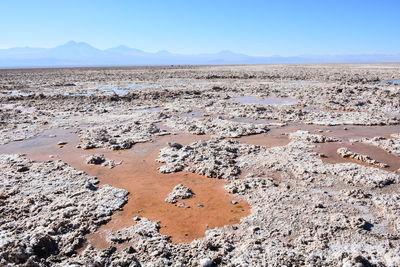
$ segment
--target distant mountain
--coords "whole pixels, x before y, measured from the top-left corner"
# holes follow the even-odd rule
[[[98,49],[84,42],[79,42],[71,41],[53,48],[39,48],[21,47],[5,49],[0,49],[0,68],[37,67],[85,66],[105,66],[128,65],[166,65],[189,64],[269,64],[292,63],[300,64],[303,63],[345,63],[368,62],[400,62],[400,54],[394,55],[373,54],[371,55],[324,55],[320,56],[312,55],[307,55],[295,57],[286,57],[276,56],[266,57],[245,55],[226,50],[217,53],[201,54],[176,54],[163,50],[153,53],[129,47],[122,45],[104,50]]]
[[[130,55],[143,55],[147,53],[142,50],[133,48],[132,48],[122,45],[119,46],[105,50],[107,52],[119,54]]]
[[[92,58],[98,58],[104,55],[105,52],[94,47],[84,42],[80,42],[70,41],[65,44],[49,49],[45,51],[45,56],[49,58],[64,59],[71,59]]]

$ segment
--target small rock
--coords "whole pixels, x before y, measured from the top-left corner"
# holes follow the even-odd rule
[[[184,146],[180,144],[175,142],[168,142],[168,144],[170,147],[178,149],[178,150],[182,148]]]
[[[104,155],[102,154],[98,154],[96,155],[91,155],[88,157],[86,159],[87,164],[99,165],[105,162],[105,160],[106,160]]]
[[[231,204],[234,205],[238,204],[238,201],[235,200],[231,200]]]
[[[86,188],[92,191],[98,190],[97,189],[97,188],[94,184],[90,182],[86,182],[85,187]]]
[[[165,202],[171,203],[175,203],[179,200],[177,199],[186,199],[191,198],[194,194],[191,189],[181,184],[179,184],[175,186],[172,191],[167,197],[165,200]]]
[[[21,166],[23,167],[19,167],[17,170],[17,172],[25,172],[29,171],[29,168],[26,166]]]
[[[204,267],[211,266],[212,266],[212,260],[209,258],[203,258],[202,260],[201,258],[199,262],[200,266]]]
[[[57,143],[58,145],[62,146],[67,144],[68,142],[65,141],[61,141]]]
[[[5,194],[0,194],[0,199],[6,199],[10,196],[9,195]]]

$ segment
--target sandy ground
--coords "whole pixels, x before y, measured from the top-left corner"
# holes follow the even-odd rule
[[[327,64],[316,65],[185,66],[0,70],[0,210],[0,265],[9,266],[336,266],[400,266],[399,206],[400,158],[400,64]]]

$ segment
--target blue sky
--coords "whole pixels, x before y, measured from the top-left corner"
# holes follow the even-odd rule
[[[251,55],[279,55],[286,56],[310,54],[323,54],[400,53],[400,0],[278,0],[272,1],[240,0],[143,0],[139,1],[107,0],[1,0],[0,5],[0,48],[21,46],[42,47],[54,47],[70,40],[83,41],[102,49],[122,44],[147,51],[167,50],[178,53],[204,53],[230,50]]]

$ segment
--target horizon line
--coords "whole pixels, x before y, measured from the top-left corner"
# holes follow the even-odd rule
[[[99,48],[85,41],[80,41],[70,40],[55,46],[51,47],[39,47],[26,45],[24,46],[4,47],[0,47],[0,50],[5,50],[22,48],[33,49],[53,49],[70,43],[77,44],[82,44],[87,45],[93,48],[101,51],[105,51],[116,48],[122,47],[139,50],[146,53],[152,53],[167,52],[174,55],[188,55],[217,54],[223,52],[229,52],[231,53],[254,57],[281,57],[285,58],[294,57],[303,57],[326,56],[351,56],[358,55],[356,56],[364,55],[368,56],[377,55],[386,55],[384,56],[396,55],[396,56],[400,55],[400,51],[395,53],[377,52],[373,52],[351,53],[350,52],[344,53],[315,54],[307,53],[290,55],[270,54],[249,54],[241,52],[237,52],[229,49],[223,49],[212,52],[202,52],[184,53],[172,51],[164,49],[154,51],[150,50],[146,50],[141,48],[132,47],[125,44],[121,44],[114,46],[106,48]]]

